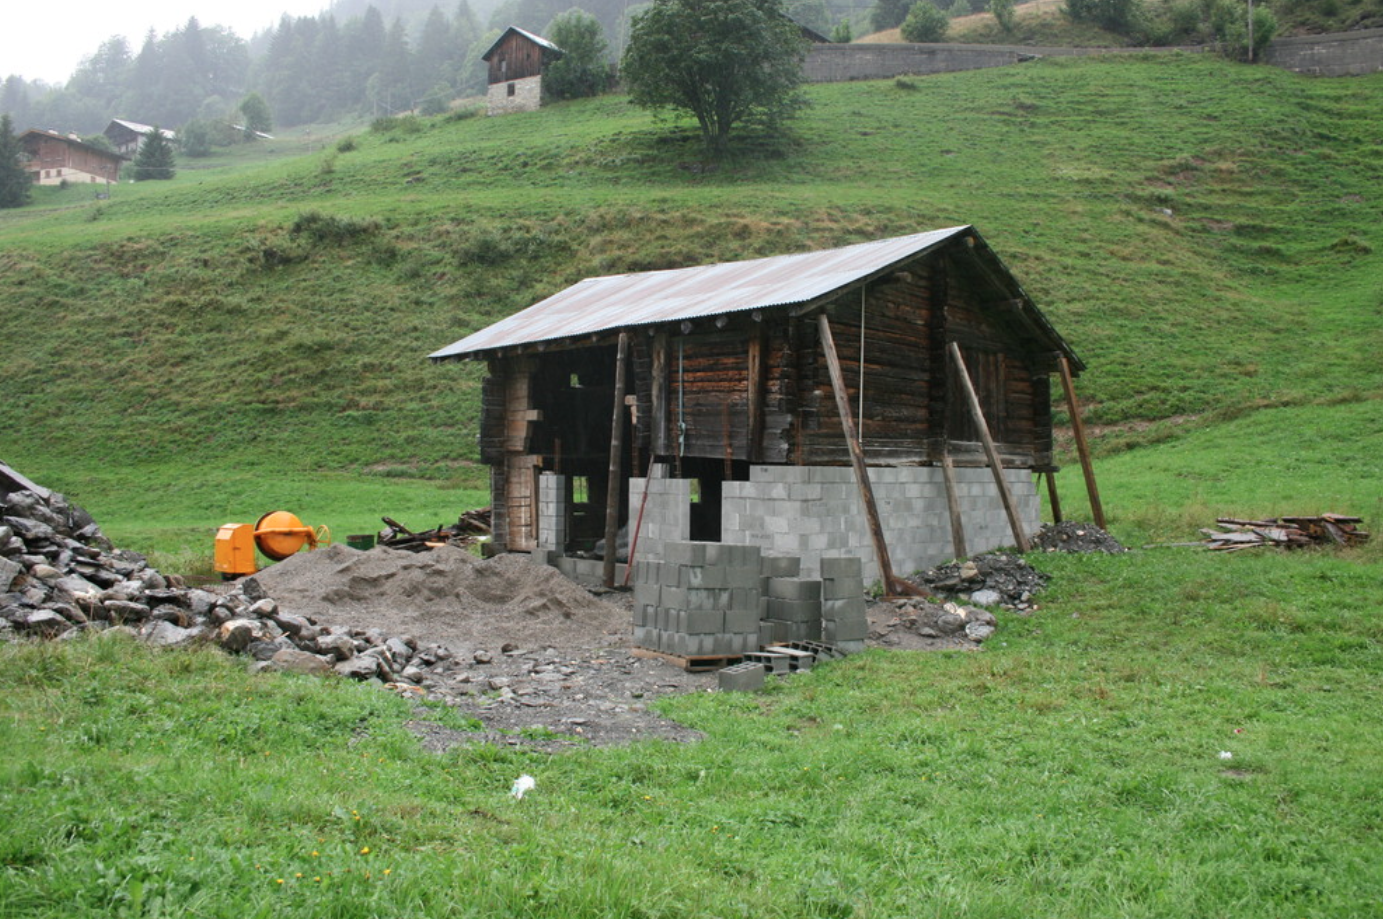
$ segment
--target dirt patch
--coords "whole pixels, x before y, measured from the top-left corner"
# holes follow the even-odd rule
[[[629,593],[586,589],[548,567],[531,564],[524,555],[502,555],[485,561],[450,545],[419,554],[378,547],[365,552],[337,544],[324,550],[297,555],[254,576],[285,614],[310,617],[321,625],[370,630],[407,638],[424,649],[422,672],[414,684],[390,684],[403,695],[442,702],[481,725],[472,731],[441,725],[422,707],[410,727],[429,749],[441,751],[457,745],[490,744],[554,752],[583,745],[623,744],[648,737],[683,743],[701,738],[699,732],[656,714],[651,704],[667,695],[716,690],[716,673],[688,673],[665,661],[634,658],[630,652],[632,597]],[[906,650],[977,649],[995,621],[987,612],[924,604],[875,602],[869,606],[870,646]]]

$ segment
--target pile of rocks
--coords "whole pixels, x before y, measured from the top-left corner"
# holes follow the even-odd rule
[[[996,606],[1024,612],[1037,609],[1033,597],[1046,586],[1049,576],[1037,570],[1021,557],[998,552],[980,555],[968,560],[934,568],[914,575],[908,579],[936,595],[988,607]]]
[[[1044,524],[1031,540],[1034,549],[1049,552],[1092,553],[1099,552],[1114,554],[1129,551],[1121,543],[1106,531],[1094,524],[1066,521],[1056,524]]]
[[[993,614],[985,610],[949,602],[940,604],[920,599],[893,601],[894,614],[892,618],[879,624],[871,633],[870,637],[884,644],[896,644],[888,639],[895,630],[902,630],[916,634],[922,638],[971,642],[978,645],[993,635],[997,627],[997,621]]]
[[[122,630],[156,646],[182,646],[211,642],[231,652],[253,656],[256,668],[317,673],[335,672],[355,678],[419,683],[429,668],[452,657],[447,649],[436,645],[420,648],[412,638],[387,636],[381,631],[319,626],[312,618],[284,614],[254,578],[246,578],[225,595],[187,586],[178,576],[164,576],[137,553],[114,549],[90,515],[55,492],[29,487],[0,492],[0,641],[19,637],[66,638],[88,631]],[[11,479],[0,484],[12,488]]]

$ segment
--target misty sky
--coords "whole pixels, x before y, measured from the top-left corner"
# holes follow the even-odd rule
[[[12,74],[49,83],[64,83],[85,56],[92,55],[107,38],[122,34],[128,39],[132,54],[137,54],[147,31],[152,27],[160,36],[176,30],[194,14],[203,27],[220,25],[231,29],[240,37],[248,41],[255,33],[276,25],[283,12],[295,16],[317,15],[329,6],[329,0],[196,0],[188,4],[174,4],[156,0],[127,0],[119,4],[94,0],[72,0],[66,3],[51,3],[40,0],[26,0],[6,5],[0,36],[0,80]]]

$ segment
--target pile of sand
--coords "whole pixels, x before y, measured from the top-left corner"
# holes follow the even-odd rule
[[[380,629],[390,635],[409,635],[425,643],[439,643],[458,651],[499,648],[508,642],[523,648],[578,648],[628,644],[629,624],[628,613],[597,598],[553,569],[529,563],[525,556],[503,555],[484,561],[459,548],[446,546],[419,554],[380,547],[365,551],[337,544],[321,550],[297,554],[254,575],[284,612],[311,617],[324,624]]]

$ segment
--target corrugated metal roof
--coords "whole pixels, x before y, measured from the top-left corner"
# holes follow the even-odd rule
[[[493,349],[572,338],[613,329],[701,318],[715,315],[800,304],[832,293],[971,231],[967,225],[820,251],[677,269],[587,279],[430,355],[432,359],[458,358]]]

